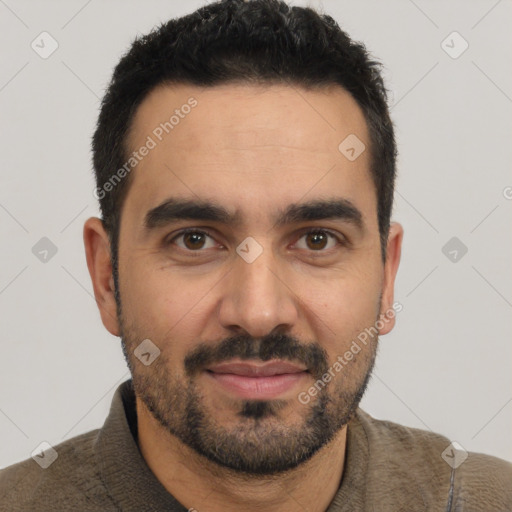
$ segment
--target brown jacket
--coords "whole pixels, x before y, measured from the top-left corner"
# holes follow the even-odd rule
[[[346,459],[341,485],[326,512],[370,511],[375,512],[435,512],[512,512],[512,464],[500,459],[482,454],[457,452],[450,448],[450,441],[443,436],[426,431],[405,427],[391,422],[376,420],[359,408],[348,426]],[[183,512],[188,510],[170,495],[152,473],[141,456],[136,441],[136,415],[133,389],[130,379],[119,386],[114,396],[109,414],[103,427],[68,440],[54,447],[58,455],[55,461],[45,469],[31,458],[0,470],[0,512],[39,512],[46,511],[100,512],[119,511],[148,512],[152,511]]]

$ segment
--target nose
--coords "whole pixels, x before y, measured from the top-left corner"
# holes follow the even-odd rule
[[[287,331],[296,323],[298,316],[298,307],[299,299],[285,270],[277,265],[270,249],[266,248],[251,264],[239,256],[235,259],[233,268],[224,281],[224,285],[219,313],[219,319],[223,327],[229,330],[239,331],[241,328],[253,337],[262,337],[274,330]]]

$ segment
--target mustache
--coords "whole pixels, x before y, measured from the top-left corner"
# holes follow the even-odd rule
[[[257,339],[242,334],[231,336],[214,346],[204,343],[199,344],[196,348],[185,357],[184,364],[186,373],[190,377],[204,370],[210,365],[220,363],[232,359],[268,361],[274,359],[278,359],[302,363],[317,380],[328,371],[328,361],[326,351],[317,343],[303,343],[291,336],[276,333]]]

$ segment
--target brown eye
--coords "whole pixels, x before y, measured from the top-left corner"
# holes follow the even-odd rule
[[[315,249],[324,249],[328,241],[325,233],[312,232],[314,233],[308,233],[306,236],[308,247]]]
[[[201,249],[204,244],[204,234],[195,232],[187,233],[183,235],[184,243],[187,248],[192,250],[197,249]]]
[[[303,234],[300,240],[305,239],[305,246],[298,248],[309,250],[316,252],[327,252],[323,249],[330,249],[341,243],[337,236],[327,231],[318,229],[316,230],[311,230]],[[329,238],[333,240],[328,248],[329,242]]]
[[[199,230],[187,230],[181,232],[172,239],[170,243],[175,243],[181,248],[185,250],[191,251],[198,252],[202,249],[206,249],[214,246],[213,240],[209,234],[203,231]],[[208,239],[212,240],[210,247],[206,246]],[[178,240],[182,240],[182,243],[177,243]]]

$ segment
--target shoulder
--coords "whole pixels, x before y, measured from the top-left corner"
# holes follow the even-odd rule
[[[105,506],[108,502],[108,495],[99,475],[99,465],[94,450],[94,446],[99,429],[75,437],[59,444],[41,454],[43,462],[45,457],[56,458],[51,464],[40,464],[31,458],[22,461],[0,470],[0,512],[7,511],[13,512],[20,511],[69,510],[73,507],[91,511],[108,510]]]
[[[359,408],[356,413],[357,418],[362,426],[370,444],[377,450],[384,450],[388,451],[392,449],[394,455],[393,459],[400,460],[418,460],[429,461],[442,468],[449,467],[442,457],[442,452],[452,443],[448,438],[440,434],[426,430],[409,427],[393,422],[374,418],[369,414]]]
[[[494,511],[512,511],[512,463],[496,457],[479,453],[469,452],[468,456],[455,472],[453,502],[455,511],[466,510],[471,506],[471,510],[477,512],[487,512],[491,503]]]
[[[370,450],[374,452],[374,458],[370,452],[370,460],[375,461],[390,478],[394,477],[401,480],[401,487],[406,481],[411,489],[417,488],[424,496],[437,492],[439,497],[446,496],[446,502],[452,504],[454,510],[466,510],[465,505],[476,512],[487,510],[512,510],[512,463],[489,455],[465,451],[460,445],[454,444],[446,437],[435,432],[409,427],[388,421],[375,419],[367,413],[358,408],[356,415],[367,437]]]

